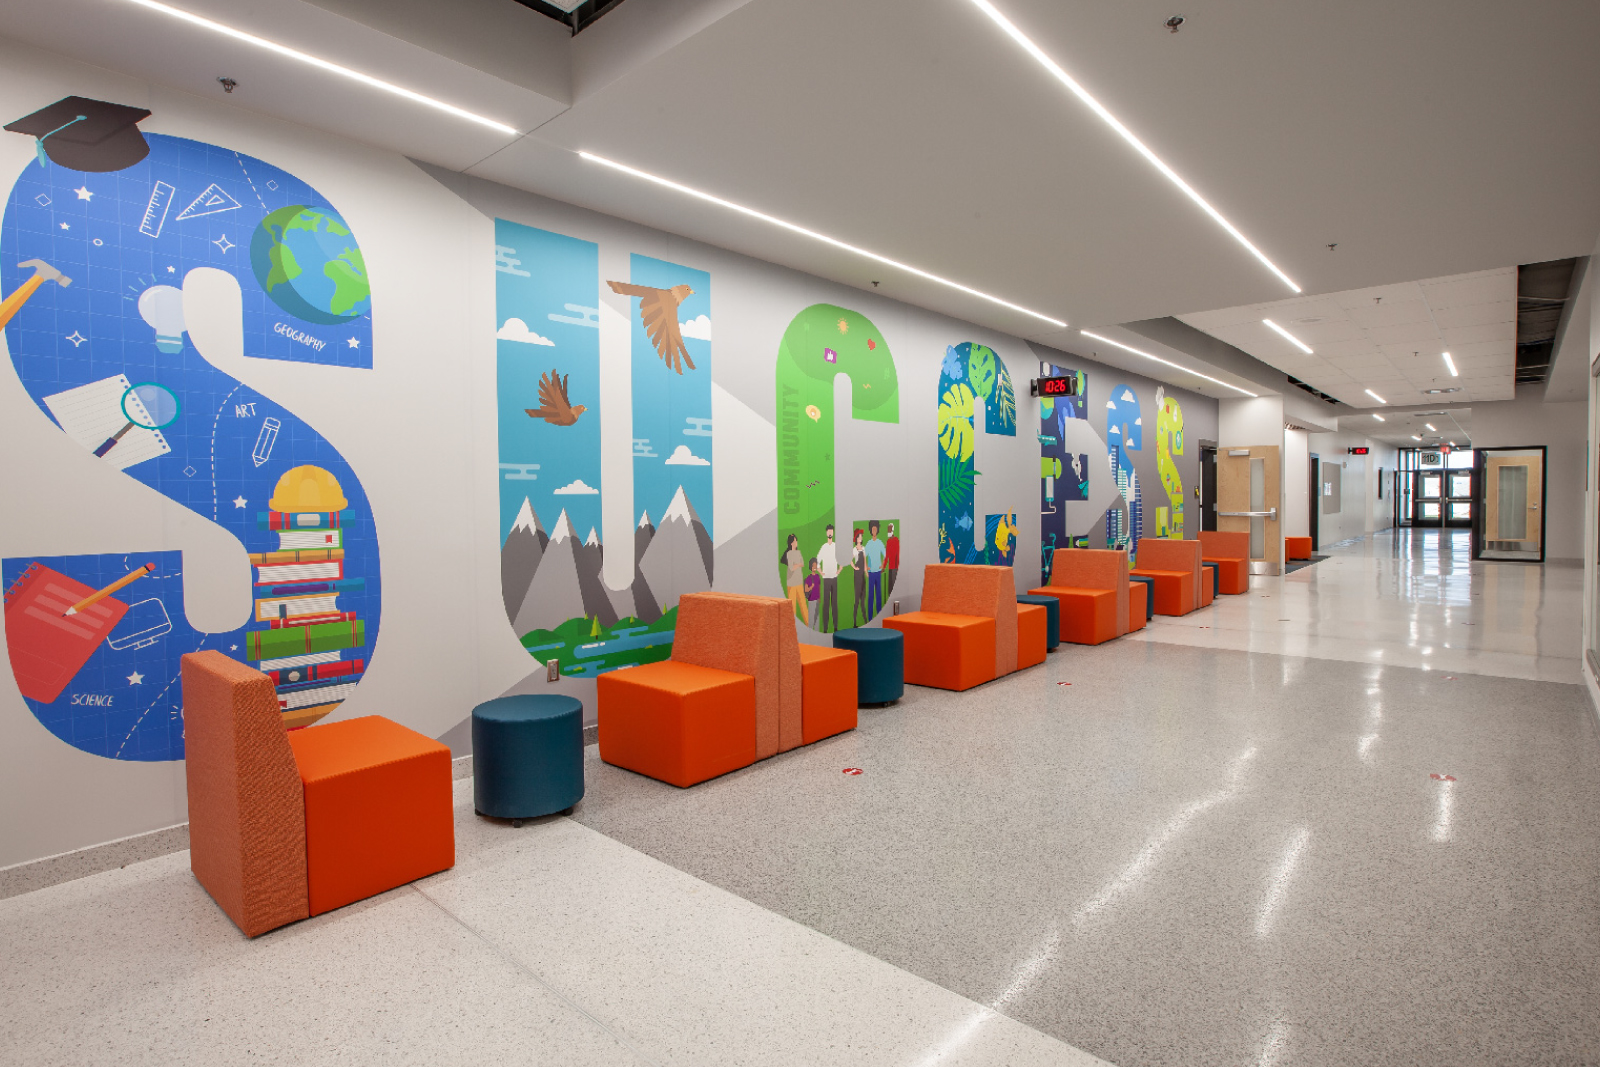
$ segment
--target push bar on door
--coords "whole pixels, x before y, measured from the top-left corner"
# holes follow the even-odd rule
[[[1277,521],[1277,509],[1273,508],[1267,511],[1235,511],[1223,512],[1219,511],[1218,515],[1224,517],[1261,517],[1269,519],[1271,521]]]

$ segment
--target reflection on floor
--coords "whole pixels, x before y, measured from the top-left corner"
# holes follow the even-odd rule
[[[1468,562],[1464,540],[1436,531],[1380,535],[1184,619],[1159,618],[1135,638],[1054,653],[1045,666],[960,695],[913,688],[897,706],[863,710],[860,729],[684,791],[588,760],[588,795],[574,816],[515,829],[472,816],[465,782],[457,793],[461,860],[456,870],[246,944],[190,879],[185,853],[0,902],[0,993],[9,1009],[0,1044],[21,1063],[378,1063],[517,1062],[575,1064],[1080,1064],[1157,1065],[1579,1064],[1600,1062],[1600,730],[1577,675],[1580,570]]]

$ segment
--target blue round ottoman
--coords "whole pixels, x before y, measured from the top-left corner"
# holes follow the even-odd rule
[[[1155,581],[1153,577],[1139,576],[1130,576],[1130,581],[1144,584],[1146,588],[1146,594],[1145,598],[1147,621],[1153,620],[1154,610],[1155,588]]]
[[[1218,587],[1219,565],[1214,562],[1203,562],[1203,572],[1209,575],[1213,595],[1214,599],[1218,594]]]
[[[1047,630],[1047,651],[1054,651],[1059,645],[1059,621],[1060,601],[1056,596],[1024,594],[1016,597],[1018,603],[1045,607],[1048,615]]]
[[[886,704],[903,696],[904,652],[904,637],[899,630],[873,627],[844,629],[833,633],[834,648],[856,652],[858,676],[858,704]]]
[[[475,806],[480,815],[509,819],[519,826],[522,820],[570,810],[584,794],[582,703],[574,697],[551,694],[505,696],[478,705],[471,713]]]

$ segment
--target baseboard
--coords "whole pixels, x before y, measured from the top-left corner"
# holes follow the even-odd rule
[[[175,825],[80,849],[0,868],[0,900],[187,849],[189,845],[188,823]],[[452,779],[457,780],[472,776],[472,757],[468,755],[452,760]]]

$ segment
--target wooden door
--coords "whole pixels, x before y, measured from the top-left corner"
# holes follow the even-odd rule
[[[1281,466],[1280,446],[1218,448],[1217,528],[1221,531],[1248,532],[1251,536],[1251,569],[1253,573],[1278,574],[1282,572],[1283,552],[1281,502]]]
[[[1484,508],[1484,550],[1491,552],[1540,553],[1542,541],[1542,522],[1543,456],[1536,451],[1510,453],[1489,453],[1485,465]]]

